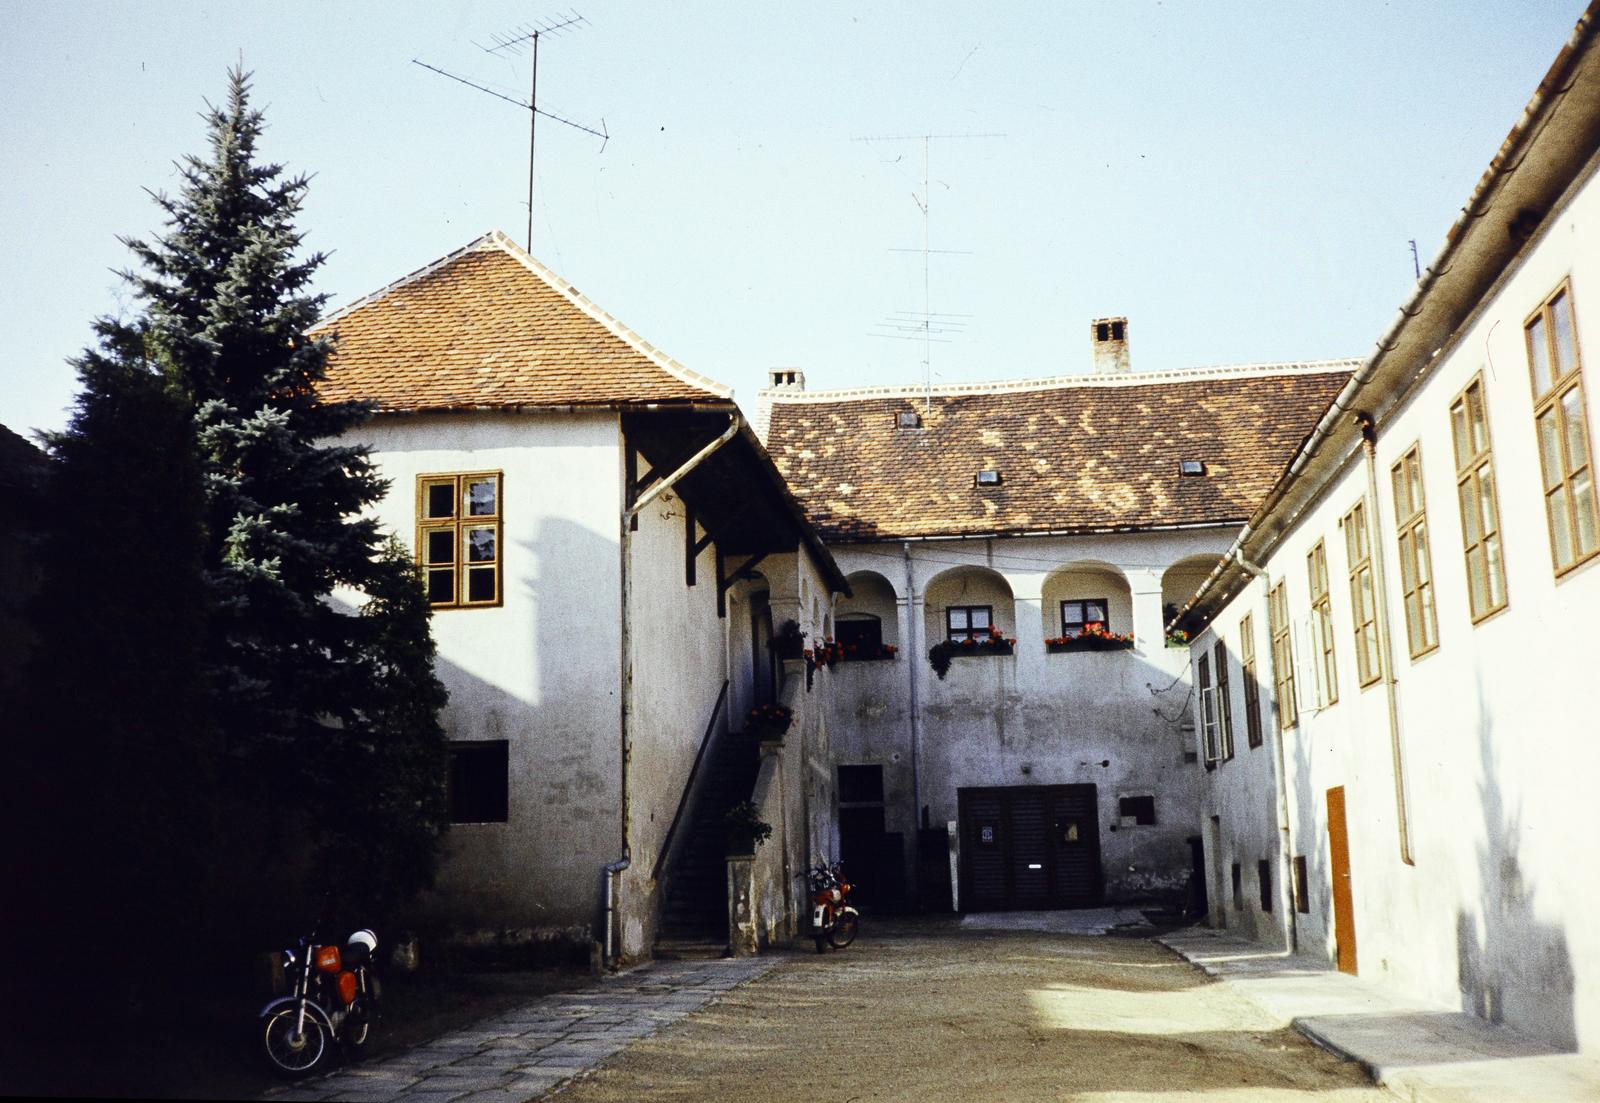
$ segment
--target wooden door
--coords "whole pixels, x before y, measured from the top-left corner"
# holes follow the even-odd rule
[[[1327,791],[1328,828],[1337,964],[1339,970],[1353,975],[1357,973],[1357,951],[1344,787],[1340,786]]]
[[[962,910],[1037,909],[1096,905],[1102,900],[1102,873],[1099,847],[1097,789],[1092,785],[1003,787],[960,790]]]

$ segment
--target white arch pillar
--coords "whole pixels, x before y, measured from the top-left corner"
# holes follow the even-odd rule
[[[1144,651],[1158,650],[1165,646],[1164,618],[1162,614],[1163,598],[1163,571],[1153,568],[1124,568],[1123,572],[1128,582],[1132,597],[1133,623],[1136,647]]]

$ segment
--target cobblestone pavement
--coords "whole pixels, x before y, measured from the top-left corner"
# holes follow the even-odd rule
[[[265,1100],[347,1103],[519,1103],[540,1096],[633,1043],[711,1004],[725,993],[762,975],[782,959],[772,956],[760,958],[656,962],[603,980],[583,991],[551,995],[445,1035],[382,1061],[344,1066],[322,1077],[267,1092]]]

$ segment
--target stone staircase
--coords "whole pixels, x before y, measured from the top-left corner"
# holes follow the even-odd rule
[[[659,927],[656,954],[658,958],[720,956],[728,945],[728,919],[725,814],[729,807],[751,796],[759,766],[758,743],[747,736],[732,733],[721,739],[701,768],[707,772],[699,798],[681,829],[687,832],[682,851],[671,871]]]

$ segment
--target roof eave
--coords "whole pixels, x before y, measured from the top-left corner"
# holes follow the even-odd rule
[[[1597,0],[1589,6],[1447,234],[1445,242],[1381,339],[1332,403],[1219,564],[1173,622],[1199,635],[1249,579],[1250,566],[1267,558],[1361,440],[1353,415],[1358,411],[1377,417],[1401,399],[1415,378],[1431,366],[1519,255],[1542,238],[1563,197],[1592,170],[1600,137],[1600,50],[1595,49]],[[1509,232],[1509,223],[1530,209],[1542,215],[1537,230],[1522,237]],[[1537,145],[1540,158],[1528,162]]]

